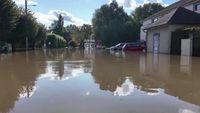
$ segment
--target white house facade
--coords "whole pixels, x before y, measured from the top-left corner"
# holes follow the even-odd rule
[[[173,39],[171,38],[174,37],[176,41],[176,36],[182,36],[182,34],[178,35],[173,32],[179,29],[182,29],[193,26],[200,25],[200,14],[197,13],[200,13],[200,0],[181,0],[177,2],[176,2],[157,13],[147,18],[143,21],[143,25],[141,28],[140,35],[140,39],[146,41],[147,43],[147,52],[172,54],[175,50],[172,49],[177,49],[172,44]],[[187,39],[192,41],[193,37],[192,38],[189,34]],[[177,43],[181,43],[181,39],[185,39],[185,37],[180,38]],[[188,53],[188,55],[192,55],[192,48]],[[181,54],[181,47],[179,48],[178,46],[178,49],[180,49],[178,53]],[[191,48],[193,47],[191,46],[187,46]],[[176,43],[174,41],[173,44]],[[185,51],[185,49],[182,50]]]

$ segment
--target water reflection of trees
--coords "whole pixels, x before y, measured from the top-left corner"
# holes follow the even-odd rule
[[[52,75],[48,77],[50,77],[55,80],[65,80],[75,76],[77,76],[73,74],[77,72],[78,70],[79,72],[80,73],[90,73],[92,70],[92,64],[93,62],[91,57],[87,57],[92,55],[90,54],[89,56],[87,53],[87,56],[83,50],[78,50],[60,49],[56,49],[54,50],[47,50],[48,55],[47,58],[47,67],[49,71],[49,73],[48,72],[44,76]],[[50,73],[54,73],[53,75],[51,74]]]
[[[91,73],[92,69],[92,61],[90,60],[83,60],[79,61],[62,61],[50,62],[46,63],[48,64],[48,67],[46,68],[51,68],[51,70],[52,70],[54,74],[50,77],[54,80],[64,80],[74,77],[79,75],[77,74],[90,73]],[[48,74],[47,72],[46,74]]]
[[[0,113],[7,113],[12,109],[14,108],[15,102],[21,98],[22,96],[25,97],[30,97],[34,90],[35,82],[37,78],[40,74],[45,72],[45,63],[43,59],[44,59],[44,55],[42,51],[37,51],[33,52],[29,52],[28,54],[24,53],[19,53],[9,54],[5,59],[0,61],[0,92],[1,90],[0,97]]]
[[[91,73],[96,83],[99,84],[101,90],[105,90],[110,91],[115,95],[115,94],[127,96],[130,92],[134,93],[133,88],[149,93],[157,93],[159,88],[164,90],[165,93],[173,96],[178,97],[182,100],[198,105],[200,105],[200,101],[199,98],[200,92],[199,88],[200,84],[199,68],[200,62],[199,58],[185,59],[177,56],[157,55],[155,56],[151,54],[117,54],[117,56],[106,52],[97,52],[93,62],[93,54],[92,57],[92,61],[90,55],[85,55],[83,51],[64,50],[60,49],[61,50],[56,50],[36,51],[27,53],[18,53],[7,55],[1,56],[0,65],[0,101],[0,113],[6,113],[13,109],[15,102],[25,95],[27,97],[31,96],[35,89],[35,82],[38,77],[42,74],[49,74],[45,71],[49,66],[55,74],[58,79],[60,80],[72,77],[74,70],[81,69],[82,73]],[[124,87],[128,89],[122,94],[120,94]]]
[[[95,61],[92,74],[94,76],[95,82],[99,84],[101,90],[108,90],[112,92],[114,92],[117,88],[117,86],[121,86],[124,82],[125,81],[127,76],[133,76],[134,72],[133,69],[138,67],[135,66],[131,64],[133,63],[130,63],[126,62],[126,59],[118,58],[119,57],[114,57],[111,55],[107,53],[104,54],[102,54],[96,55],[95,60]]]

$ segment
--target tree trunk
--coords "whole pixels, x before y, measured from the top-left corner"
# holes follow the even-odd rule
[[[33,43],[32,48],[32,50],[35,50],[35,43]]]
[[[16,52],[16,47],[14,46],[16,46],[14,42],[12,44],[12,52]]]

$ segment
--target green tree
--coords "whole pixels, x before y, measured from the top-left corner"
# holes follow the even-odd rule
[[[89,39],[92,33],[92,29],[91,25],[87,25],[85,24],[81,26],[79,32],[75,34],[79,34],[79,37],[76,38],[79,38],[75,40],[78,40],[75,42],[79,43],[79,47],[83,48],[84,46],[84,40]]]
[[[52,23],[50,28],[53,32],[54,33],[58,35],[63,36],[64,34],[64,20],[62,16],[63,15],[59,15],[58,20],[56,20]]]
[[[38,32],[38,24],[36,20],[36,18],[34,18],[32,13],[30,12],[29,11],[27,15],[23,12],[25,11],[21,11],[21,14],[16,26],[16,28],[14,30],[13,37],[11,38],[11,42],[13,46],[14,49],[16,44],[16,42],[19,47],[25,47],[26,43],[26,38],[28,38],[29,48],[30,46],[33,50],[34,49],[36,41],[36,39],[35,39]]]
[[[11,0],[0,0],[0,41],[7,41],[7,37],[8,39],[11,35],[13,29],[15,28],[19,15],[18,9],[15,3]]]
[[[45,39],[46,41],[47,36],[47,32],[45,26],[42,24],[38,24],[38,32],[34,40],[35,40],[35,44],[37,44],[34,46],[41,46],[41,48]]]
[[[135,11],[132,12],[132,15],[134,19],[136,22],[136,23],[140,24],[143,20],[151,15],[152,15],[158,12],[163,9],[165,8],[160,4],[158,3],[148,3],[150,4],[145,4],[142,6],[137,7],[135,10]]]
[[[86,40],[84,39],[89,39],[92,33],[92,26],[90,25],[85,24],[82,26],[81,27],[82,41]]]
[[[65,30],[68,34],[68,42],[72,42],[71,41],[76,39],[76,37],[80,37],[75,34],[79,33],[79,27],[78,27],[75,25],[71,25],[73,24],[67,26],[66,25]]]
[[[131,19],[125,23],[122,28],[124,28],[122,30],[121,37],[124,37],[119,39],[121,39],[120,42],[133,42],[137,40],[139,40],[140,36],[140,26],[138,26],[138,24],[132,19]]]
[[[66,26],[65,31],[68,32],[69,36],[70,37],[67,39],[71,39],[67,42],[72,42],[72,41],[78,44],[80,44],[81,47],[83,47],[83,44],[85,39],[89,39],[91,34],[92,34],[92,26],[90,25],[85,24],[81,26],[71,25]]]
[[[96,10],[94,16],[92,20],[93,28],[94,35],[96,40],[101,40],[104,45],[109,46],[116,44],[120,42],[124,42],[133,41],[138,37],[135,32],[134,25],[134,24],[131,17],[126,14],[123,8],[124,7],[119,7],[116,1],[114,0],[111,4],[107,5],[108,4],[101,6],[101,8]],[[125,34],[124,30],[125,31],[127,32]],[[127,28],[129,32],[126,31],[127,30]],[[129,27],[130,29],[128,29]],[[131,28],[130,27],[131,25]]]

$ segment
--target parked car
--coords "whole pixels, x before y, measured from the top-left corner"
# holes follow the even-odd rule
[[[124,44],[124,46],[122,48],[123,51],[142,51],[146,50],[146,43],[144,42],[139,42],[135,43],[128,43]]]
[[[109,48],[107,49],[115,51],[119,50],[123,50],[122,49],[125,44],[126,43],[120,43],[116,45]]]

